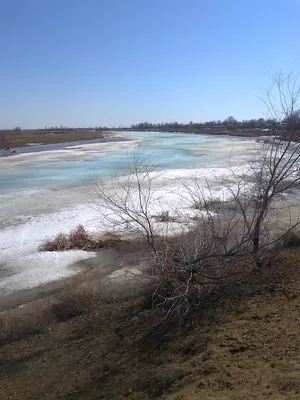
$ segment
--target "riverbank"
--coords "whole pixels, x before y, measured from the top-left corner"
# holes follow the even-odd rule
[[[193,315],[193,319],[180,327],[162,319],[162,314],[149,308],[149,295],[139,295],[132,299],[117,300],[113,298],[97,306],[89,305],[90,310],[72,318],[68,317],[60,311],[60,317],[64,316],[64,321],[37,326],[21,340],[17,340],[1,347],[0,388],[0,398],[13,400],[68,399],[86,400],[107,399],[149,400],[154,398],[163,400],[258,399],[283,400],[298,400],[300,392],[300,372],[298,344],[299,335],[300,279],[299,271],[300,249],[282,249],[267,267],[251,275],[247,280],[211,295]],[[39,311],[33,315],[39,321]]]
[[[28,130],[19,132],[13,131],[0,131],[0,150],[8,148],[12,150],[23,147],[40,145],[64,143],[78,141],[98,139],[104,138],[108,136],[114,136],[114,131],[107,131],[91,130],[87,129],[85,130],[72,130],[68,131],[60,130],[49,131],[41,130]]]
[[[95,287],[102,285],[102,296],[106,292],[108,297],[118,294],[120,298],[131,295],[140,289],[140,284],[136,281],[136,277],[141,275],[144,268],[142,262],[137,265],[136,261],[137,255],[133,253],[127,252],[110,247],[90,251],[90,258],[82,259],[69,264],[69,274],[65,275],[62,279],[51,280],[47,283],[42,284],[31,287],[18,290],[0,294],[0,314],[6,311],[11,311],[22,314],[26,313],[33,312],[42,305],[52,304],[61,291],[74,280],[79,280],[84,284],[92,282]],[[70,250],[65,252],[59,252],[65,255],[74,253],[74,251]],[[52,264],[56,261],[52,259]]]

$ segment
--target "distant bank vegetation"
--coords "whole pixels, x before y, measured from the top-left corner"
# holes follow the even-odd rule
[[[190,130],[218,129],[230,130],[241,129],[271,129],[271,130],[279,128],[280,124],[274,119],[266,119],[262,118],[239,121],[232,116],[230,116],[223,121],[219,120],[214,120],[203,122],[195,122],[191,121],[188,123],[178,123],[178,121],[157,123],[141,122],[135,125],[130,126],[132,129],[151,130],[149,129],[160,130],[175,130],[179,129]]]
[[[172,131],[194,132],[209,131],[214,130],[218,132],[225,131],[244,131],[242,130],[262,132],[265,134],[272,133],[276,131],[284,132],[288,125],[293,125],[293,129],[299,131],[300,135],[300,110],[293,111],[293,115],[288,118],[281,119],[271,118],[266,118],[252,119],[239,121],[232,116],[230,116],[224,120],[215,120],[203,122],[195,122],[191,121],[188,123],[169,122],[163,123],[156,123],[142,122],[135,125],[132,125],[130,129],[137,130]]]

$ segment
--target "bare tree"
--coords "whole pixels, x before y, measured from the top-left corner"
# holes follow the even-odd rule
[[[279,205],[279,200],[290,190],[298,188],[300,181],[300,144],[296,142],[298,125],[300,89],[293,74],[273,76],[272,83],[266,92],[264,100],[270,118],[275,119],[279,128],[275,137],[269,137],[260,149],[258,156],[248,161],[241,170],[232,168],[230,176],[221,182],[230,195],[225,204],[221,201],[221,207],[215,207],[216,200],[211,181],[196,176],[183,186],[181,196],[200,212],[189,218],[179,212],[177,216],[186,225],[176,236],[162,235],[158,238],[154,227],[153,210],[156,187],[155,182],[160,173],[157,169],[159,164],[144,157],[135,156],[128,175],[116,178],[113,182],[100,182],[97,192],[104,218],[115,227],[124,227],[129,232],[144,239],[150,244],[152,251],[148,255],[149,264],[156,281],[156,286],[153,296],[153,305],[164,308],[166,316],[175,315],[183,319],[199,303],[204,296],[222,285],[241,279],[254,267],[262,268],[262,257],[264,252],[280,242],[283,236],[299,224],[299,218],[290,221],[289,225],[283,231],[273,230],[270,217],[274,206]],[[164,219],[166,224],[170,223],[169,217]]]
[[[207,212],[205,221],[200,222],[201,229],[196,234],[193,246],[180,246],[172,253],[175,254],[170,265],[170,256],[162,265],[163,274],[155,295],[158,303],[167,308],[167,314],[177,312],[182,318],[198,302],[205,293],[223,283],[238,279],[248,273],[254,265],[260,269],[263,265],[263,257],[267,250],[279,245],[284,237],[299,225],[300,220],[299,213],[288,219],[283,231],[275,227],[271,217],[275,207],[290,208],[281,200],[292,190],[299,189],[300,173],[299,115],[300,87],[294,74],[273,75],[272,83],[266,92],[264,102],[267,106],[269,116],[277,121],[278,130],[276,136],[268,138],[255,158],[248,161],[241,171],[232,168],[230,182],[223,181],[223,184],[231,194],[228,206],[232,208],[233,213],[228,213],[228,208],[219,210],[213,215]],[[199,204],[202,210],[207,210],[215,198],[209,190],[212,183],[196,177],[186,188],[195,204]]]
[[[238,223],[233,213],[230,219],[224,217],[221,212],[216,214],[211,211],[210,206],[214,198],[213,193],[206,193],[210,182],[206,181],[206,192],[202,193],[203,186],[205,181],[194,178],[190,180],[189,184],[183,186],[181,191],[182,201],[188,209],[197,204],[192,216],[186,215],[182,209],[172,209],[172,214],[177,216],[165,218],[166,211],[162,211],[161,224],[170,225],[170,230],[166,229],[158,235],[156,227],[157,221],[153,205],[157,201],[156,192],[158,179],[162,173],[157,169],[160,165],[147,158],[134,155],[133,164],[128,168],[129,175],[117,177],[112,181],[100,181],[97,186],[97,195],[102,217],[113,228],[133,236],[143,238],[150,246],[152,250],[143,255],[148,260],[149,270],[157,283],[153,295],[153,302],[154,306],[163,308],[166,312],[166,316],[175,315],[180,319],[188,315],[195,305],[199,303],[204,295],[222,284],[236,279],[241,275],[241,270],[233,267],[244,255],[241,251],[240,238],[237,234]],[[176,231],[172,230],[172,224],[180,222],[181,226]],[[242,271],[246,273],[245,262]],[[211,202],[207,196],[211,194]]]
[[[264,90],[261,99],[264,103],[267,109],[267,116],[283,126],[283,136],[286,139],[293,139],[294,135],[299,128],[300,91],[299,79],[297,75],[293,70],[288,73],[277,73],[270,76],[270,84],[268,88]]]
[[[245,212],[245,205],[235,196],[238,206],[244,217],[244,221],[247,228],[248,234],[252,242],[252,249],[258,261],[258,255],[261,244],[262,229],[270,208],[277,199],[288,191],[297,188],[300,182],[300,145],[298,141],[297,135],[299,128],[300,84],[298,83],[296,74],[291,72],[287,74],[277,74],[273,75],[271,85],[266,91],[265,99],[264,101],[267,106],[268,114],[282,124],[277,136],[273,138],[264,145],[259,159],[255,161],[250,169],[250,175],[254,182],[253,189],[254,195],[249,197],[253,204],[253,211],[249,220]],[[294,221],[291,228],[297,225],[299,221]],[[275,241],[281,239],[277,237]]]
[[[151,209],[154,199],[155,193],[154,180],[158,178],[159,174],[159,160],[152,157],[140,156],[136,152],[130,161],[126,169],[126,175],[118,175],[109,181],[101,180],[96,181],[96,192],[98,207],[104,222],[108,223],[108,226],[122,231],[132,236],[133,235],[145,239],[148,244],[155,250],[155,234],[152,221],[153,209]]]
[[[271,84],[265,92],[264,103],[267,107],[268,116],[277,120],[279,128],[276,136],[267,138],[259,152],[258,156],[248,161],[242,172],[231,169],[232,178],[230,184],[223,183],[231,194],[231,199],[235,205],[236,217],[227,221],[227,232],[232,233],[232,226],[239,227],[239,237],[235,244],[227,245],[226,253],[233,255],[247,252],[253,255],[257,266],[260,267],[262,251],[278,243],[287,232],[295,228],[299,223],[299,216],[292,220],[286,230],[282,232],[276,232],[270,225],[270,213],[275,205],[280,207],[279,200],[290,191],[299,187],[300,179],[300,145],[298,141],[299,124],[300,86],[297,82],[297,76],[293,73],[273,75]],[[205,202],[198,183],[193,187],[198,189],[193,195],[199,197],[198,201]]]

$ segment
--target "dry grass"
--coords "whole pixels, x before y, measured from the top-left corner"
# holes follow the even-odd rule
[[[33,334],[40,333],[44,331],[50,325],[54,323],[67,320],[76,316],[90,312],[100,303],[101,293],[101,288],[88,281],[84,280],[82,276],[78,275],[66,281],[65,287],[59,293],[54,300],[45,305],[37,305],[34,311],[29,313],[18,308],[5,312],[0,315],[0,345],[25,338]]]
[[[69,249],[69,243],[68,238],[66,234],[60,233],[53,239],[46,240],[41,246],[40,249],[40,251],[60,251]]]
[[[76,276],[66,283],[64,288],[57,298],[53,305],[52,309],[54,314],[57,321],[61,321],[66,320],[79,315],[89,312],[94,309],[99,302],[100,298],[101,291],[100,287],[93,284],[93,282],[85,281],[80,276]]]
[[[52,310],[52,306],[53,305],[49,304],[45,306],[37,306],[34,312],[27,314],[22,314],[18,309],[3,313],[0,316],[0,345],[17,340],[23,339],[29,335],[39,333],[44,331],[46,327],[53,323],[55,319]]]
[[[101,248],[114,247],[118,247],[122,241],[116,236],[110,235],[103,239],[95,239],[90,236],[82,225],[78,225],[70,234],[61,233],[52,239],[46,240],[40,247],[40,251],[55,251],[78,250],[92,250]]]

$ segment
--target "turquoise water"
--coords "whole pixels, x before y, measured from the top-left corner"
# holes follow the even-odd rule
[[[65,159],[50,160],[42,157],[35,161],[36,151],[31,159],[18,166],[9,166],[0,170],[0,189],[10,189],[77,186],[91,183],[91,178],[98,176],[104,177],[126,172],[126,168],[133,154],[145,155],[149,158],[158,159],[162,168],[168,169],[173,168],[178,169],[208,167],[227,164],[231,152],[243,154],[246,139],[223,136],[149,132],[125,132],[126,137],[133,139],[136,137],[144,139],[135,146],[130,144],[127,149],[119,149],[116,142],[116,150],[105,154],[92,153],[87,150],[84,156],[75,154],[71,159],[68,155]],[[45,146],[40,146],[42,150],[49,150],[54,151],[63,149],[63,144],[58,147],[53,147],[49,149]]]

